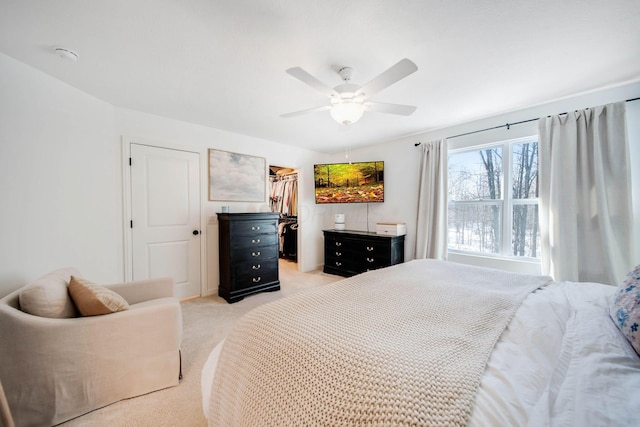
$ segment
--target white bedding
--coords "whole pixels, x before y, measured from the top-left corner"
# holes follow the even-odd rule
[[[601,284],[560,282],[553,284],[534,292],[527,297],[496,345],[488,361],[470,418],[469,426],[576,426],[637,425],[637,408],[640,401],[640,359],[608,316],[608,305],[615,288]],[[208,418],[210,401],[217,397],[210,394],[217,361],[224,340],[211,353],[202,371],[202,392],[204,413]]]

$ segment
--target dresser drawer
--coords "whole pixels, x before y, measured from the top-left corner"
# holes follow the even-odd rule
[[[243,247],[231,248],[230,253],[230,257],[233,263],[247,261],[260,261],[272,258],[278,258],[278,247],[274,245],[269,246],[249,247]]]
[[[356,265],[358,264],[348,257],[343,257],[329,256],[325,255],[325,266],[329,266],[334,269],[348,271],[356,271]]]
[[[349,247],[350,246],[350,239],[341,237],[331,236],[325,236],[325,248],[332,248],[341,249],[339,248],[345,249]],[[354,244],[352,243],[351,243],[352,246]]]
[[[277,221],[266,221],[255,220],[251,221],[241,221],[230,223],[230,234],[235,237],[238,236],[255,236],[261,234],[273,234],[277,235]]]
[[[354,254],[353,253],[353,249],[347,245],[342,246],[338,246],[327,244],[325,248],[324,254],[325,258],[348,259],[352,258]]]
[[[232,237],[230,243],[232,250],[244,248],[255,248],[263,246],[272,246],[277,244],[277,236],[274,232],[270,234],[263,234],[241,235],[236,236]]]
[[[232,272],[235,277],[246,276],[246,275],[250,276],[263,274],[269,271],[277,270],[278,266],[278,258],[268,258],[266,259],[254,259],[247,261],[234,263],[232,267]]]
[[[366,257],[373,256],[378,257],[388,257],[390,253],[391,248],[389,242],[371,241],[366,241],[355,241],[353,245],[354,251],[362,254]]]
[[[380,268],[385,267],[390,265],[389,256],[376,255],[372,254],[365,254],[364,256],[357,259],[357,265],[356,269],[363,272]]]
[[[262,263],[260,269],[254,270],[249,269],[238,273],[235,277],[236,287],[239,289],[247,289],[256,286],[260,286],[266,283],[274,282],[278,280],[278,269],[274,262],[271,266],[267,266]]]

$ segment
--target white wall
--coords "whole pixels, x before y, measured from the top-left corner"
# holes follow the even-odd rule
[[[376,222],[406,222],[408,228],[405,240],[405,259],[412,259],[414,254],[416,213],[417,175],[420,159],[417,155],[419,150],[407,140],[406,143],[386,143],[351,151],[349,158],[352,162],[365,161],[384,161],[384,171],[385,191],[383,203],[337,204],[324,205],[330,208],[330,213],[326,218],[325,228],[333,228],[334,214],[339,213],[345,213],[345,229],[350,230],[376,231]],[[332,157],[332,162],[343,162],[347,161],[344,154],[338,154]]]
[[[103,281],[117,281],[123,276],[122,235],[121,175],[119,167],[120,146],[115,144],[114,107],[0,53],[0,191],[2,207],[0,211],[0,296],[55,268],[75,266],[88,277]]]
[[[201,160],[202,190],[202,199],[204,203],[202,230],[205,238],[206,268],[206,294],[217,293],[219,272],[218,267],[218,249],[217,218],[216,213],[221,211],[221,205],[230,206],[230,212],[255,212],[268,210],[268,202],[260,203],[232,202],[216,202],[208,201],[207,190],[207,149],[211,148],[264,157],[267,165],[275,165],[296,168],[299,173],[299,206],[300,240],[302,244],[298,252],[299,269],[303,271],[313,270],[321,265],[323,259],[321,226],[325,212],[314,204],[313,173],[313,164],[323,159],[326,155],[247,136],[124,109],[116,109],[116,125],[117,133],[124,136],[125,142],[129,141],[189,150],[200,153]]]
[[[415,252],[415,233],[420,149],[413,145],[417,142],[424,142],[529,119],[640,97],[640,83],[636,83],[594,92],[496,116],[431,131],[352,151],[350,157],[352,161],[362,161],[385,160],[385,202],[379,205],[370,204],[368,216],[365,205],[332,205],[332,213],[345,213],[347,229],[367,230],[367,221],[370,229],[375,230],[376,221],[391,221],[406,222],[408,230],[405,248],[405,259],[413,259]],[[640,101],[627,102],[627,118],[632,170],[632,182],[634,198],[634,208],[636,241],[640,243],[640,169],[633,166],[640,163]],[[537,121],[524,124],[511,126],[509,130],[504,128],[451,139],[449,143],[449,148],[455,148],[488,142],[505,140],[537,134]],[[521,272],[534,273],[540,272],[539,264],[519,261],[506,261],[488,257],[451,255],[448,259],[460,262]],[[344,154],[334,154],[331,161],[344,162]],[[333,220],[331,214],[323,226],[330,227]]]
[[[333,228],[333,213],[345,212],[348,229],[374,230],[377,221],[407,222],[406,259],[413,259],[415,239],[415,214],[419,160],[414,143],[511,122],[640,96],[640,83],[455,126],[353,151],[350,156],[353,161],[385,160],[385,203],[365,205],[314,205],[312,164],[327,161],[344,161],[343,153],[330,156],[258,139],[118,108],[80,91],[7,56],[0,53],[0,192],[2,203],[0,213],[0,297],[54,268],[73,265],[98,284],[124,280],[124,241],[122,137],[168,146],[186,148],[206,155],[206,148],[216,148],[265,157],[268,164],[298,168],[300,174],[301,270],[306,271],[319,267],[323,258],[322,228]],[[629,132],[634,163],[638,163],[640,152],[640,102],[628,103]],[[213,231],[207,237],[207,286],[210,291],[217,285],[217,241]],[[636,223],[640,237],[640,169],[633,167]],[[205,201],[203,230],[212,230],[205,225],[219,211],[220,203]],[[260,210],[259,204],[231,204],[231,211]],[[206,183],[207,168],[203,168],[203,183]]]
[[[206,185],[206,149],[214,148],[265,157],[266,163],[297,168],[300,172],[299,194],[301,231],[300,267],[304,272],[316,268],[323,262],[321,227],[327,210],[314,204],[312,170],[314,162],[326,160],[327,155],[245,136],[114,107],[7,56],[0,53],[0,190],[2,205],[0,212],[0,297],[57,267],[75,266],[88,278],[98,283],[110,283],[125,280],[123,178],[123,136],[131,140],[201,152],[203,185]],[[221,203],[204,202],[203,231],[207,233],[205,247],[207,251],[206,282],[209,292],[214,292],[218,281],[217,258],[217,232],[208,233],[213,227],[206,225],[220,210]],[[265,204],[226,203],[233,212],[260,210]]]

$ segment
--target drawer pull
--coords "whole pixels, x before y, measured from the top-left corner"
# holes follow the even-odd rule
[[[252,226],[251,229],[253,231],[257,231],[261,229],[261,227],[259,226]]]
[[[335,265],[339,267],[343,264],[340,262],[335,262]]]
[[[367,262],[371,263],[375,261],[375,259],[373,258],[366,258]]]
[[[260,242],[261,240],[259,239],[252,239],[252,243],[255,244],[261,243]]]
[[[259,276],[257,277],[252,278],[252,281],[255,283],[257,283],[261,281],[261,277]]]
[[[252,252],[252,256],[255,257],[260,256],[261,252],[259,251],[255,252]]]
[[[341,252],[337,252],[336,250],[335,254],[336,256],[340,256],[343,254]]]
[[[339,247],[340,246],[343,244],[340,242],[335,242],[335,245]]]
[[[368,246],[367,245],[366,250],[370,252],[374,250],[374,247]]]
[[[259,264],[255,265],[252,265],[252,269],[255,270],[259,270],[261,267],[261,265]]]

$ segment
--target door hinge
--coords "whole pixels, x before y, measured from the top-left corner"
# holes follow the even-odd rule
[[[133,165],[132,164],[132,159],[133,158],[129,157],[129,166]]]
[[[133,228],[133,222],[134,221],[130,220],[130,228]]]

